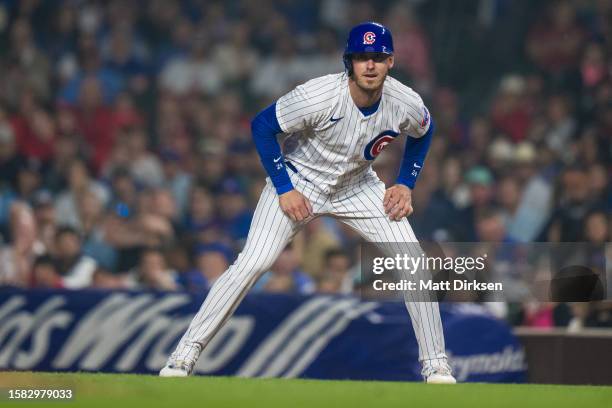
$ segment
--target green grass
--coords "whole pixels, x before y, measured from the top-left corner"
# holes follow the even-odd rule
[[[349,407],[446,407],[450,408],[471,407],[509,407],[516,408],[539,407],[580,407],[612,407],[612,387],[501,384],[461,384],[452,386],[430,385],[419,383],[266,379],[249,379],[222,377],[194,377],[183,379],[169,379],[152,376],[73,373],[0,372],[0,386],[3,394],[0,406],[39,406],[99,407],[114,408],[122,406],[139,407],[244,407],[255,408],[332,407],[336,408]],[[6,388],[37,388],[72,388],[74,393],[73,400],[65,403],[53,402],[9,402],[6,398]]]

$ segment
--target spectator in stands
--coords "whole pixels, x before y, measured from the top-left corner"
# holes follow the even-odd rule
[[[317,283],[317,287],[316,292],[322,294],[336,294],[341,293],[341,284],[338,280],[333,277],[329,276],[323,276]]]
[[[172,195],[177,207],[178,217],[183,219],[189,203],[189,196],[193,180],[192,175],[183,170],[179,154],[168,149],[160,153],[163,177],[163,186],[171,191]]]
[[[189,209],[182,224],[182,230],[187,241],[194,244],[198,241],[210,241],[203,237],[207,231],[213,229],[218,222],[215,209],[214,200],[207,188],[201,185],[194,185],[191,191],[190,198]]]
[[[62,190],[67,187],[69,169],[72,163],[80,158],[87,157],[84,153],[84,147],[81,141],[81,137],[74,133],[67,133],[59,136],[56,140],[54,145],[53,154],[44,177],[45,187],[55,193]],[[72,113],[65,109],[61,109],[58,113],[58,120],[61,124],[63,120],[69,122],[73,120]]]
[[[589,212],[593,209],[592,199],[589,195],[589,185],[586,171],[581,167],[575,166],[565,170],[561,176],[561,181],[558,202],[550,221],[550,225],[548,229],[548,239],[553,242],[575,242],[584,241],[584,226],[585,218]]]
[[[68,2],[14,2],[0,9],[7,11],[4,49],[0,56],[0,182],[0,282],[30,287],[36,274],[45,285],[56,287],[58,268],[43,257],[33,270],[34,260],[46,251],[54,255],[57,224],[68,224],[82,233],[82,251],[99,261],[93,285],[109,288],[126,288],[125,271],[138,269],[142,249],[170,245],[190,250],[200,244],[224,245],[238,251],[263,184],[263,171],[251,140],[249,120],[253,113],[317,71],[323,73],[342,70],[337,34],[355,21],[380,17],[395,35],[396,76],[410,75],[410,85],[420,90],[436,121],[436,134],[413,201],[416,211],[410,218],[419,239],[467,241],[511,238],[518,241],[599,241],[612,231],[608,214],[612,206],[611,175],[612,91],[610,51],[612,42],[608,2],[580,2],[564,0],[544,3],[516,2],[488,18],[481,3],[478,13],[457,13],[457,8],[432,8],[432,2],[361,2],[353,6],[343,1],[299,2],[214,2],[203,8],[183,0],[147,2],[144,7],[114,2],[84,2],[80,8]],[[315,219],[295,239],[290,256],[325,292],[340,293],[343,279],[326,272],[325,253],[341,245],[355,260],[354,237],[328,219]],[[403,152],[401,143],[394,143],[377,159],[375,168],[382,181],[393,182]],[[466,54],[464,48],[483,43],[469,36],[511,40],[502,51],[478,50]],[[201,260],[183,255],[183,262],[170,262],[161,269],[192,270]],[[211,250],[210,259],[212,279],[226,267],[222,255]],[[593,310],[572,305],[576,320],[584,326]],[[422,30],[444,19],[462,30]],[[294,289],[294,279],[277,277],[274,289]],[[503,218],[485,216],[496,203],[501,206],[505,228],[498,222]],[[461,32],[463,41],[448,41],[448,33]],[[151,256],[149,264],[163,264],[159,257]],[[476,66],[482,60],[489,62],[484,70]],[[533,20],[518,21],[524,15],[534,16]]]
[[[138,187],[127,169],[123,167],[118,167],[110,174],[110,183],[112,200],[109,206],[110,209],[123,217],[130,218],[135,214],[137,206]]]
[[[55,205],[56,209],[58,224],[71,226],[77,229],[81,228],[81,222],[78,215],[78,202],[80,197],[87,192],[91,192],[97,196],[103,206],[109,201],[109,193],[103,184],[92,178],[85,162],[80,159],[74,159],[68,167],[66,176],[67,182],[67,189],[59,194]]]
[[[468,130],[467,139],[464,144],[471,146],[470,147],[471,154],[464,159],[466,167],[471,167],[476,165],[486,163],[494,172],[498,163],[494,162],[487,162],[488,149],[492,146],[492,126],[490,120],[483,116],[476,116],[470,121]],[[507,142],[506,138],[502,139]],[[498,164],[504,165],[503,162]]]
[[[507,225],[509,235],[514,239],[521,242],[537,241],[539,236],[546,227],[553,209],[554,179],[557,175],[557,167],[555,163],[547,162],[546,156],[552,156],[551,152],[545,148],[541,148],[539,157],[536,158],[535,148],[529,142],[522,142],[515,146],[510,163],[512,169],[512,175],[522,187],[519,202],[512,219],[512,223]]]
[[[289,244],[281,253],[268,272],[263,275],[256,284],[254,289],[274,293],[289,293],[310,294],[314,292],[315,288],[315,284],[312,278],[299,269],[299,259],[293,245]]]
[[[57,229],[57,218],[52,193],[47,190],[40,190],[33,196],[32,207],[37,227],[37,234],[40,241],[46,249],[51,250],[54,246]]]
[[[36,45],[36,33],[32,32],[38,27],[33,27],[26,17],[21,17],[14,21],[10,30],[10,46],[7,54],[4,58],[8,64],[4,64],[2,76],[5,88],[5,96],[13,107],[17,106],[20,96],[25,93],[31,93],[34,99],[47,102],[51,94],[51,83],[50,79],[51,69],[48,57],[43,50]]]
[[[581,89],[580,107],[583,115],[590,116],[593,114],[593,110],[595,106],[595,96],[599,86],[611,75],[607,71],[606,54],[604,44],[595,42],[590,42],[583,51],[580,65]]]
[[[117,97],[117,99],[113,106],[113,119],[117,128],[126,128],[143,126],[144,122],[144,119],[140,110],[136,105],[136,97],[127,92],[122,92]]]
[[[162,7],[169,7],[175,10],[171,13],[163,13],[163,15],[156,16],[152,14],[148,17],[153,17],[149,23],[152,26],[150,31],[156,31],[155,25],[159,24],[163,20],[167,27],[163,28],[164,33],[149,32],[149,37],[155,37],[160,36],[160,43],[153,69],[158,72],[164,69],[167,64],[177,58],[184,58],[188,55],[194,32],[193,22],[188,18],[175,12],[179,3],[168,3]],[[163,9],[158,5],[152,5],[155,3],[149,3],[158,10]]]
[[[459,102],[457,93],[453,90],[447,87],[440,87],[435,92],[433,98],[433,105],[432,112],[436,112],[436,133],[447,135],[446,145],[460,147],[465,145],[467,138],[466,125],[463,120],[459,107]],[[438,144],[444,142],[443,140],[438,140]],[[435,149],[433,149],[432,153],[435,153]]]
[[[526,83],[524,78],[518,75],[508,75],[501,80],[498,92],[493,103],[491,115],[492,121],[494,128],[510,137],[512,141],[519,142],[525,139],[529,128],[531,124],[531,113],[529,110],[529,106],[525,104]]]
[[[323,219],[319,218],[309,222],[303,229],[303,237],[301,250],[302,256],[302,260],[301,264],[304,271],[310,276],[317,280],[325,275],[325,254],[331,250],[339,247],[339,241],[325,224]]]
[[[298,59],[303,61],[301,68],[296,68],[297,80],[305,81],[311,78],[314,78],[332,73],[339,72],[343,70],[341,50],[342,45],[338,40],[337,33],[334,29],[327,27],[322,27],[318,32],[315,39],[316,45],[314,54],[303,57]]]
[[[1,188],[16,191],[17,189],[17,185],[18,173],[22,163],[25,161],[25,157],[20,154],[17,150],[13,130],[11,126],[6,120],[4,112],[0,112],[0,116],[3,120],[0,124],[0,184]]]
[[[250,36],[253,29],[249,24],[243,21],[239,21],[234,23],[228,33],[229,37],[227,40],[219,44],[214,51],[213,60],[223,75],[224,82],[229,84],[244,83],[249,77],[251,73],[256,67],[259,61],[259,56],[255,49],[251,48],[249,42]],[[240,64],[235,62],[240,60]]]
[[[192,92],[208,95],[215,95],[220,91],[222,84],[222,74],[218,67],[212,62],[210,56],[211,50],[206,38],[210,34],[202,31],[196,34],[196,37],[192,39],[190,46],[190,53],[186,56],[182,56],[178,55],[168,62],[160,75],[160,87],[176,95],[185,96]]]
[[[568,325],[571,320],[571,309],[564,303],[540,302],[528,302],[524,304],[521,316],[523,320],[519,325],[543,329],[550,329],[554,327],[562,327]]]
[[[604,209],[612,210],[612,189],[609,175],[605,167],[602,163],[597,163],[590,166],[588,170],[589,190],[589,196],[593,198],[594,206]]]
[[[502,210],[502,216],[504,221],[505,229],[508,231],[513,231],[518,229],[516,225],[518,223],[516,218],[517,214],[517,210],[520,202],[522,192],[521,187],[517,179],[512,176],[506,176],[499,181],[497,187],[497,197]]]
[[[64,61],[70,65],[75,64],[77,69],[70,67],[69,71],[66,76],[64,86],[59,90],[58,95],[60,102],[73,106],[86,102],[89,106],[84,110],[79,112],[95,113],[92,108],[110,104],[114,101],[119,92],[124,88],[124,83],[119,73],[102,65],[96,35],[86,30],[79,34],[77,49],[72,50],[72,55],[66,55]],[[100,111],[98,117],[99,120],[104,112]],[[102,129],[90,129],[96,133]],[[89,90],[83,89],[90,86]],[[103,125],[100,121],[96,123]],[[95,21],[93,18],[88,21]],[[107,134],[103,131],[102,135]]]
[[[86,191],[77,198],[77,212],[79,220],[79,231],[85,236],[89,236],[95,234],[97,228],[99,228],[103,220],[104,210],[103,204],[98,195],[92,191]]]
[[[43,164],[37,159],[33,158],[29,158],[21,162],[17,180],[17,188],[16,190],[17,198],[26,202],[31,203],[35,194],[42,186],[42,174],[45,170]]]
[[[248,208],[243,189],[237,179],[227,179],[222,184],[218,193],[218,214],[221,227],[228,234],[231,239],[238,241],[246,238],[252,218],[251,210]]]
[[[576,11],[573,3],[567,0],[559,0],[549,4],[546,15],[535,22],[528,34],[526,47],[527,53],[539,69],[551,74],[562,74],[575,67],[578,61],[581,47],[585,38],[585,33],[578,23],[576,17]]]
[[[454,234],[459,241],[474,242],[478,239],[476,228],[476,222],[480,213],[492,205],[494,177],[486,167],[478,166],[470,169],[465,176],[465,180],[469,187],[470,204],[460,211],[460,215],[455,228]]]
[[[35,259],[32,269],[33,286],[40,288],[62,288],[62,278],[59,272],[55,260],[49,255],[41,255]]]
[[[150,212],[153,214],[163,218],[171,223],[175,230],[179,221],[177,205],[170,190],[162,188],[156,188],[151,191],[152,197],[152,207]]]
[[[53,153],[53,148],[56,136],[56,132],[55,123],[48,112],[42,107],[31,92],[25,90],[20,96],[19,111],[11,118],[11,124],[14,130],[18,151],[25,156],[37,159],[44,162],[50,159]]]
[[[612,306],[607,302],[597,302],[593,303],[585,303],[584,306],[588,307],[588,314],[585,319],[584,324],[585,327],[598,328],[612,328]]]
[[[177,240],[172,243],[164,250],[165,256],[169,269],[175,270],[179,275],[179,281],[185,289],[190,290],[183,283],[183,275],[192,269],[193,256],[188,245],[180,240]]]
[[[64,4],[53,17],[49,34],[45,41],[48,52],[54,61],[51,62],[61,61],[61,58],[72,50],[76,48],[77,42],[77,7],[74,5]],[[55,68],[61,71],[61,62],[55,63]]]
[[[132,284],[128,275],[126,274],[120,274],[114,273],[110,270],[106,268],[102,267],[102,265],[98,265],[93,278],[92,287],[99,289],[111,290],[126,289],[130,288]]]
[[[300,76],[301,64],[298,55],[298,48],[294,38],[289,32],[280,32],[277,36],[273,37],[274,51],[270,54],[264,57],[256,67],[251,77],[250,89],[253,94],[267,101],[284,93],[293,85],[306,78]]]
[[[513,241],[507,234],[503,214],[501,211],[493,207],[489,208],[486,208],[479,212],[476,219],[476,230],[478,241],[486,243],[501,243],[505,242],[508,243]]]
[[[609,225],[612,219],[606,212],[600,210],[591,212],[586,218],[585,223],[585,230],[584,235],[587,242],[595,244],[604,245],[608,241],[610,236]]]
[[[45,249],[42,243],[37,238],[37,226],[32,212],[30,208],[27,204],[20,202],[14,202],[10,208],[10,217],[9,221],[10,229],[10,236],[5,238],[5,242],[4,246],[0,247],[0,284],[22,287],[29,287],[31,284],[31,269],[34,261],[37,256],[44,254]]]
[[[178,277],[176,271],[169,269],[162,251],[157,248],[147,248],[142,251],[137,268],[131,272],[129,277],[130,287],[142,289],[149,289],[169,291],[179,290]]]
[[[428,202],[419,204],[420,210],[415,212],[414,217],[415,228],[423,238],[445,241],[456,239],[453,227],[459,218],[459,213],[458,204],[463,200],[459,197],[463,194],[457,192],[460,190],[462,169],[461,168],[461,163],[456,157],[448,157],[440,167],[440,172],[432,183],[433,190]]]
[[[158,146],[160,150],[169,149],[174,151],[185,158],[193,154],[197,146],[194,145],[193,135],[197,135],[199,125],[212,123],[211,113],[209,109],[207,110],[208,105],[199,99],[195,99],[196,102],[188,105],[191,109],[187,109],[183,104],[179,104],[179,98],[169,93],[162,93],[159,98],[156,104],[156,109],[153,114],[156,119],[154,122],[158,140]],[[203,132],[200,136],[206,135],[208,132]],[[193,171],[197,171],[196,167]]]
[[[193,270],[183,273],[180,277],[181,284],[189,291],[194,292],[201,293],[208,290],[216,280],[229,266],[232,259],[232,251],[226,246],[222,244],[199,244],[195,250],[194,261],[195,267]]]
[[[154,190],[147,190],[141,192],[137,197],[136,209],[128,207],[123,203],[119,201],[105,219],[103,229],[103,234],[105,241],[117,250],[118,264],[116,268],[120,271],[125,271],[133,268],[139,263],[140,253],[144,248],[163,246],[172,242],[175,237],[175,231],[171,220],[157,213],[154,207]]]
[[[548,146],[558,157],[567,158],[567,146],[570,144],[577,127],[576,119],[572,115],[572,108],[570,98],[566,95],[558,94],[551,96],[548,100],[546,109],[548,128],[544,135],[544,140]]]
[[[55,243],[52,254],[58,273],[61,278],[59,283],[56,286],[72,289],[78,289],[87,287],[92,284],[94,274],[97,264],[95,260],[82,252],[82,242],[78,232],[73,227],[67,226],[62,226],[57,229],[55,239]]]
[[[131,175],[136,182],[141,185],[147,187],[158,187],[162,184],[163,180],[162,166],[157,156],[151,153],[148,146],[149,139],[143,127],[138,126],[130,128],[123,135],[123,139],[117,142],[125,144],[125,151]]]
[[[116,24],[111,30],[107,37],[102,41],[101,48],[102,59],[106,68],[115,71],[121,78],[126,87],[136,93],[141,93],[149,86],[148,75],[148,59],[149,53],[144,42],[135,37],[134,27],[129,24]]]
[[[115,140],[115,123],[112,110],[105,103],[103,99],[103,83],[95,77],[91,76],[83,78],[78,99],[78,104],[75,109],[79,132],[82,136],[87,146],[92,153],[92,163],[95,170],[100,171],[108,159]]]
[[[82,244],[83,252],[104,265],[113,265],[116,261],[116,250],[106,241],[104,231],[104,223],[106,216],[105,210],[98,196],[91,191],[85,191],[79,198],[77,204],[78,217],[80,222],[78,230],[82,238]]]
[[[387,21],[395,39],[395,61],[398,70],[406,72],[410,78],[411,84],[420,94],[427,96],[431,94],[433,86],[433,76],[435,71],[431,67],[430,50],[431,48],[426,35],[418,20],[415,16],[413,8],[408,4],[401,2],[397,2],[388,11]]]
[[[214,146],[199,146],[204,149],[197,158],[195,171],[198,183],[212,191],[214,189],[220,186],[227,175],[226,168],[228,160],[225,154],[223,146],[219,143],[215,142]]]
[[[353,292],[354,284],[354,278],[350,272],[351,261],[347,253],[343,249],[337,248],[326,251],[324,258],[324,272],[323,277],[319,282],[318,289],[323,292],[328,293],[349,294]]]

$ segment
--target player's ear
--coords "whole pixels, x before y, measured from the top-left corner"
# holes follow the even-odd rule
[[[394,56],[392,55],[390,55],[388,61],[388,67],[389,69],[393,68],[394,62]]]

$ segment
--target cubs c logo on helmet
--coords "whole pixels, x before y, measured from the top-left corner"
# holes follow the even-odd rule
[[[376,37],[375,33],[369,31],[363,34],[363,44],[370,45],[374,43],[376,38]]]
[[[367,144],[364,151],[364,155],[365,159],[370,160],[374,160],[386,146],[394,140],[394,139],[400,134],[391,130],[387,130],[382,132]]]

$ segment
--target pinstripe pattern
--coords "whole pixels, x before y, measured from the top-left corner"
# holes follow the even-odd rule
[[[280,208],[275,191],[268,180],[258,204],[244,249],[235,262],[215,283],[205,301],[191,323],[171,359],[195,361],[200,352],[232,314],[246,293],[263,272],[268,270],[282,250],[304,223],[295,223],[285,216]],[[296,188],[308,198],[313,206],[315,217],[322,215],[331,215],[359,232],[365,240],[381,244],[381,249],[391,255],[397,253],[408,253],[412,256],[420,255],[416,237],[407,219],[395,223],[385,216],[382,202],[385,190],[384,184],[376,178],[363,177],[360,182],[327,195],[313,184],[292,172],[291,178]],[[405,301],[419,346],[419,359],[434,364],[438,361],[442,364],[446,361],[443,333],[437,301],[424,301],[412,292],[407,292]],[[416,277],[403,277],[407,279],[425,278],[417,273]]]
[[[379,243],[382,250],[390,254],[405,252],[417,257],[421,252],[416,237],[407,219],[395,223],[384,214],[383,202],[385,187],[371,168],[371,162],[364,157],[365,146],[383,131],[391,130],[397,133],[420,137],[426,133],[428,125],[421,127],[425,110],[422,100],[415,92],[392,78],[387,77],[379,107],[375,113],[365,117],[355,105],[349,92],[347,75],[343,73],[317,78],[297,87],[276,102],[276,114],[282,130],[290,135],[285,146],[291,145],[290,151],[285,150],[285,156],[297,169],[299,173],[289,172],[295,188],[307,197],[313,206],[314,216],[331,215],[356,230],[368,241]],[[214,284],[169,361],[196,361],[201,351],[229,318],[252,285],[273,263],[290,240],[309,219],[301,223],[292,222],[282,211],[273,186],[268,178],[256,209],[244,249],[233,264]],[[438,305],[433,299],[416,298],[417,294],[406,292],[405,301],[419,346],[419,358],[427,366],[446,365],[446,358],[443,334]],[[426,271],[419,271],[416,278],[423,278]]]
[[[391,130],[397,133],[421,138],[426,132],[429,124],[422,128],[425,107],[420,96],[411,89],[390,77],[386,79],[380,104],[376,112],[367,117],[356,107],[350,95],[347,76],[343,72],[313,79],[299,86],[279,99],[276,104],[276,113],[281,129],[288,134],[292,145],[290,151],[285,151],[285,157],[292,162],[303,176],[328,192],[353,183],[355,178],[371,172],[371,162],[364,157],[364,151],[367,144],[382,132]]]
[[[390,220],[384,213],[383,199],[385,192],[385,187],[382,181],[366,180],[360,183],[340,191],[330,197],[334,216],[340,221],[355,229],[363,238],[370,242],[379,243],[379,248],[389,256],[393,256],[398,253],[407,253],[411,256],[418,257],[421,251],[416,237],[407,218],[397,222]],[[406,306],[410,314],[413,327],[419,346],[419,359],[434,364],[438,363],[443,364],[446,360],[444,340],[438,305],[432,298],[423,298],[427,294],[404,291]],[[426,279],[427,271],[420,270],[413,276],[402,276],[402,279]]]

